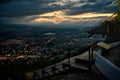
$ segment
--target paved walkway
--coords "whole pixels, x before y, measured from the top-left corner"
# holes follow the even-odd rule
[[[92,71],[89,75],[88,73],[88,69],[85,70],[85,67],[80,65],[78,66],[77,64],[77,67],[82,68],[80,69],[75,68],[73,71],[75,72],[69,72],[66,74],[64,74],[64,73],[53,77],[50,79],[47,80],[89,80],[90,78],[91,75],[92,80],[105,80],[105,79],[101,77],[102,76],[97,73],[92,69]],[[56,65],[51,65],[47,67],[44,68],[45,74],[44,72],[44,77],[50,75],[54,75],[54,72],[57,73],[59,73],[59,71],[64,72],[65,71],[62,66],[63,63],[68,63],[68,59],[66,59],[60,62],[55,64]],[[88,54],[89,55],[88,51],[87,50],[85,53],[84,51],[84,53],[70,58],[70,61],[71,65],[69,66],[73,66],[75,64],[75,60],[76,58],[86,60],[90,59],[89,58]],[[36,72],[38,76],[35,78],[40,79],[38,78],[43,77],[42,72],[42,70],[40,69],[36,71]],[[56,66],[57,70],[56,71],[51,71],[51,67],[53,67]],[[67,67],[68,69],[70,68],[68,67]]]
[[[111,49],[110,49],[108,54],[104,56],[106,58],[112,62],[117,66],[120,68],[120,44],[118,47]]]

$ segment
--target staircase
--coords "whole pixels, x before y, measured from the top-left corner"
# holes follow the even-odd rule
[[[73,68],[79,69],[82,70],[88,71],[90,66],[92,62],[93,61],[89,59],[89,52],[87,50],[86,52],[82,54],[75,58],[74,57],[74,62],[72,62],[70,66]]]

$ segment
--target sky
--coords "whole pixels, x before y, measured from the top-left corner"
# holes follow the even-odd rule
[[[95,26],[99,24],[100,22],[105,20],[111,16],[112,14],[113,13],[117,11],[117,4],[114,3],[118,0],[115,0],[114,1],[113,3],[112,0],[0,0],[0,24],[18,24],[35,25],[46,25],[63,26],[71,27],[88,26]],[[113,4],[115,5],[112,5]]]

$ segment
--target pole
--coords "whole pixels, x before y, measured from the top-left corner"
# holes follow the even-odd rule
[[[118,0],[118,10],[116,20],[120,21],[120,0]]]
[[[118,9],[120,12],[120,0],[118,0]]]
[[[91,50],[89,49],[88,53],[89,51],[89,58],[88,56],[89,60],[88,69],[89,80],[91,80]]]

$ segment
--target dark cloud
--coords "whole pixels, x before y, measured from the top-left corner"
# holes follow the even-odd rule
[[[84,5],[80,7],[73,7],[69,10],[67,12],[68,15],[73,15],[82,13],[95,12],[105,13],[114,12],[117,10],[117,6],[115,5],[110,8],[106,8],[105,6],[110,4],[111,2],[111,0],[107,1],[109,0],[104,1],[106,0],[88,0],[88,2]]]
[[[19,18],[27,16],[36,15],[45,13],[59,10],[66,10],[66,14],[71,15],[83,13],[90,12],[111,12],[115,11],[116,7],[115,5],[113,8],[109,9],[106,10],[104,7],[105,5],[110,4],[112,0],[79,0],[76,2],[74,2],[74,0],[70,2],[66,2],[65,5],[59,5],[59,3],[57,3],[63,1],[64,3],[64,0],[0,0],[0,20],[1,22],[6,21],[6,22],[11,20],[15,20],[15,18],[19,19]],[[81,5],[79,7],[79,3],[80,4],[85,4],[81,6]],[[78,6],[74,6],[77,5],[78,5]]]
[[[8,3],[12,1],[13,0],[0,0],[0,5]]]
[[[34,0],[36,1],[30,0],[0,0],[0,4],[6,4],[12,2],[22,2],[26,1],[30,2],[28,1],[33,2],[39,2],[39,1],[43,3],[47,3],[55,1],[56,0]]]
[[[46,12],[53,11],[59,8],[56,6],[57,7],[51,6],[50,6],[46,3],[55,2],[52,0],[47,1],[49,0],[35,0],[37,1],[29,0],[12,0],[10,1],[8,0],[8,3],[6,0],[6,5],[5,2],[1,2],[4,3],[4,5],[2,5],[0,6],[0,10],[1,14],[0,12],[0,17],[16,17],[21,16],[34,15],[41,14]]]
[[[87,12],[94,11],[104,11],[105,13],[104,6],[110,3],[111,1],[109,0],[105,0],[107,1],[103,0],[79,0],[77,3],[78,4],[86,3],[85,5],[81,6],[74,7],[72,6],[76,5],[76,2],[65,3],[67,5],[61,6],[59,4],[55,4],[49,5],[51,3],[58,2],[55,0],[33,0],[35,1],[31,0],[1,0],[0,3],[1,4],[3,4],[0,7],[0,17],[18,17],[30,15],[34,15],[41,14],[57,10],[68,9],[68,11],[69,9],[68,14],[75,14]],[[92,2],[93,4],[90,3]],[[57,0],[59,1],[61,0]]]

